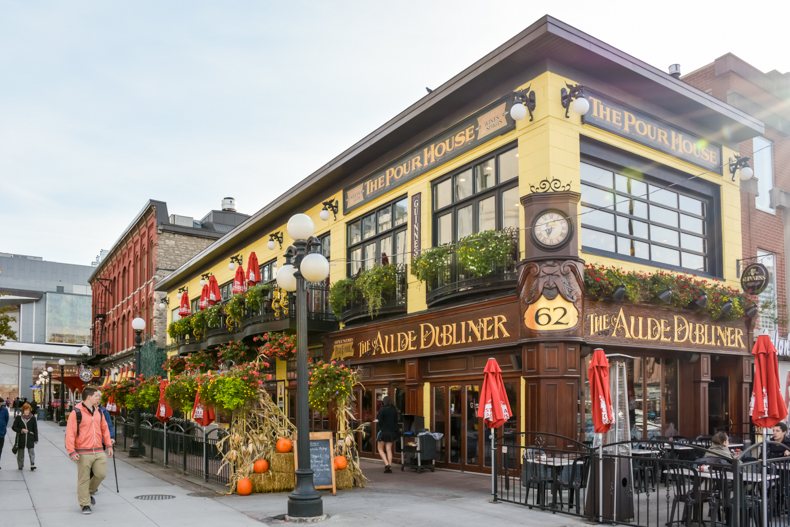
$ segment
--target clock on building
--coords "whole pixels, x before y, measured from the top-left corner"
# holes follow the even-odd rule
[[[549,209],[541,212],[535,216],[531,226],[531,233],[535,243],[549,250],[561,247],[570,239],[571,231],[571,224],[569,218],[561,211],[554,209]]]

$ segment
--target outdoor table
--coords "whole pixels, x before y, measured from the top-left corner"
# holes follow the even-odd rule
[[[631,454],[635,456],[649,456],[656,455],[660,453],[660,451],[655,449],[633,448],[631,450]]]
[[[528,461],[548,467],[550,467],[552,475],[552,501],[550,505],[551,508],[556,507],[557,501],[557,496],[561,479],[561,474],[564,469],[573,465],[576,459],[576,458],[565,456],[560,457],[556,456],[536,456]]]

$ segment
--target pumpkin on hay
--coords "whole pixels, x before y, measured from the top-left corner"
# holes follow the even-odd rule
[[[265,473],[269,470],[269,462],[264,459],[259,459],[254,462],[253,471],[258,474]]]
[[[241,478],[237,483],[236,490],[237,488],[237,494],[243,496],[251,495],[253,488],[252,482],[250,478]]]
[[[292,441],[287,438],[281,437],[276,441],[275,449],[277,453],[286,453],[291,452],[292,448]]]
[[[334,466],[335,470],[340,471],[344,470],[348,467],[348,462],[346,457],[342,455],[341,455],[334,457]]]

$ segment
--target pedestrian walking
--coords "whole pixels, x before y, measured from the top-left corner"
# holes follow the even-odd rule
[[[391,397],[385,396],[382,401],[383,405],[379,411],[376,420],[378,424],[377,445],[378,452],[385,465],[384,473],[392,473],[391,466],[393,460],[394,444],[398,436],[398,412],[392,402]]]
[[[94,495],[107,474],[107,457],[113,455],[113,448],[107,421],[99,407],[102,393],[93,387],[86,387],[82,393],[82,402],[76,405],[69,415],[66,428],[65,443],[66,450],[71,459],[78,465],[78,479],[77,494],[79,505],[83,514],[92,514],[91,505],[95,505],[96,501]]]
[[[2,397],[0,397],[0,457],[2,456],[2,452],[5,440],[9,418],[9,414],[7,405],[7,401],[4,401]]]
[[[27,450],[29,458],[31,471],[36,471],[35,458],[35,445],[38,441],[38,433],[36,417],[32,413],[32,406],[28,403],[22,404],[22,413],[16,416],[12,425],[12,429],[16,434],[13,452],[17,454],[17,462],[19,471],[24,469],[24,458],[25,450]]]

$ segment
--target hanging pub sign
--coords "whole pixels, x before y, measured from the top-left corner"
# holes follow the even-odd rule
[[[588,343],[642,347],[653,349],[659,348],[680,351],[708,351],[747,352],[745,325],[743,320],[715,321],[704,315],[691,312],[683,312],[644,305],[626,305],[588,300],[585,304],[584,315],[584,336]]]
[[[769,272],[763,264],[757,263],[752,263],[745,268],[741,276],[741,286],[744,292],[748,294],[758,295],[764,291],[768,283],[770,277]]]
[[[345,213],[364,204],[370,200],[395,188],[435,167],[448,161],[494,137],[514,129],[515,123],[508,113],[513,99],[512,95],[508,95],[431,139],[390,164],[344,190],[344,209]]]
[[[721,173],[722,161],[721,146],[710,142],[701,137],[671,125],[659,119],[633,109],[595,93],[586,90],[586,97],[590,101],[591,109],[584,117],[584,122],[664,152],[716,173]]]

